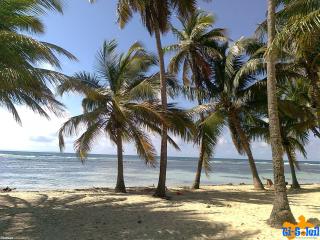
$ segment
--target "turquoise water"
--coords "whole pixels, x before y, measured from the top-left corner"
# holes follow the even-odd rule
[[[98,187],[114,187],[116,179],[116,156],[110,155],[91,155],[83,165],[74,154],[48,153],[22,152],[8,152],[0,151],[0,187],[8,186],[12,188],[33,190],[44,189],[68,189]],[[202,184],[251,183],[251,177],[247,160],[231,159],[223,159],[217,158],[212,161],[212,172],[208,178],[203,173]],[[158,168],[147,167],[137,156],[125,156],[125,180],[127,186],[151,186],[157,184],[158,176]],[[168,163],[167,184],[169,187],[178,186],[188,186],[192,184],[197,163],[197,158],[191,158],[169,157]],[[304,161],[300,163],[301,171],[297,171],[298,180],[302,183],[320,183],[320,162],[310,161]],[[272,178],[272,162],[268,160],[256,160],[259,173],[261,177]],[[290,171],[287,163],[285,163],[286,180],[290,183]]]

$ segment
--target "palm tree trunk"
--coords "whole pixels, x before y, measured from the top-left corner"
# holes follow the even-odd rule
[[[292,153],[288,147],[287,145],[285,148],[287,155],[288,159],[291,172],[292,178],[292,183],[291,188],[294,189],[299,189],[301,188],[296,176],[295,168],[294,163],[294,155],[293,157]]]
[[[270,50],[267,57],[267,83],[268,105],[270,140],[271,144],[273,161],[274,181],[275,195],[273,205],[273,209],[267,222],[273,227],[281,228],[283,223],[287,221],[294,224],[295,220],[290,208],[287,196],[284,169],[282,142],[281,138],[278,111],[276,80],[276,71],[275,67],[276,61],[276,57],[274,51]],[[268,46],[269,50],[275,38],[275,0],[268,0]]]
[[[117,181],[115,189],[116,192],[125,193],[126,193],[126,190],[124,181],[123,166],[123,150],[122,139],[122,135],[120,130],[117,130],[117,147],[118,165],[118,170]]]
[[[192,188],[195,189],[199,189],[200,187],[200,182],[202,170],[204,158],[204,150],[203,139],[201,138],[200,146],[200,150],[198,163],[196,173],[195,179]],[[201,114],[200,115],[201,122],[204,121],[204,116],[205,115]],[[199,106],[203,104],[202,103],[201,99],[198,98],[198,104]]]
[[[195,189],[199,189],[200,187],[200,183],[202,170],[204,158],[204,149],[203,140],[201,137],[200,144],[200,149],[198,162],[195,179],[192,188]],[[193,54],[191,53],[188,54],[191,55],[191,60],[192,66],[191,66],[193,74],[194,80],[195,85],[197,90],[200,91],[201,89],[200,82],[200,78],[198,70],[196,65],[196,61]],[[202,104],[202,100],[200,95],[198,92],[197,96],[198,102],[198,106],[201,106]],[[201,122],[204,121],[204,116],[202,112],[200,115],[200,120]]]
[[[167,127],[163,125],[162,132],[161,144],[160,157],[160,167],[158,185],[155,194],[154,193],[155,196],[165,198],[166,196],[166,182],[167,160],[167,137],[168,133],[167,131]],[[161,35],[160,30],[158,26],[156,26],[155,31],[156,42],[159,60],[160,70],[160,78],[161,98],[162,106],[165,111],[167,108],[167,93],[166,84],[165,71],[164,56],[161,41]]]
[[[236,115],[235,111],[232,111],[230,115],[231,119],[230,119],[232,122],[239,136],[241,143],[242,146],[245,151],[248,158],[249,164],[251,171],[253,179],[253,184],[255,189],[259,190],[263,190],[265,188],[264,187],[259,176],[250,146],[249,140],[248,139],[245,133],[242,128],[239,120],[237,115]]]

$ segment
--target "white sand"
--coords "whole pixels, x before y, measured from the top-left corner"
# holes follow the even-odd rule
[[[252,186],[211,186],[195,191],[180,189],[173,189],[169,192],[173,199],[171,201],[154,198],[150,189],[144,189],[140,188],[130,189],[128,194],[116,194],[111,190],[88,190],[0,193],[0,237],[11,237],[15,239],[53,239],[58,240],[69,239],[135,239],[139,240],[154,239],[266,239],[287,239],[281,237],[281,230],[270,228],[266,223],[272,208],[273,192],[267,191],[259,192],[252,190]],[[303,214],[306,218],[320,218],[320,185],[304,185],[302,190],[298,192],[289,192],[289,198],[293,212],[296,218]]]

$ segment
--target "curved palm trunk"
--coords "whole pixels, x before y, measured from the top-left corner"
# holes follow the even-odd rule
[[[200,148],[198,164],[196,172],[196,176],[193,183],[192,188],[195,189],[199,189],[200,187],[200,182],[203,165],[204,157],[204,149],[203,140],[201,136],[200,143]],[[191,67],[194,79],[194,82],[197,90],[200,90],[200,74],[199,74],[196,62],[196,60],[193,55],[191,51],[189,54],[190,56],[191,54]],[[198,99],[198,106],[202,106],[202,102],[200,94],[199,93],[197,97]],[[200,120],[201,122],[204,121],[204,116],[201,112],[200,116]]]
[[[205,154],[204,151],[203,139],[201,139],[200,146],[200,150],[198,163],[196,173],[195,179],[192,188],[195,189],[199,189],[200,187],[200,182],[202,170],[203,167],[204,155]],[[200,117],[201,121],[204,121],[204,117],[203,114],[200,114]],[[199,106],[202,105],[202,101],[198,98],[198,104]]]
[[[235,112],[233,111],[230,115],[230,119],[234,126],[240,139],[241,143],[242,146],[245,151],[248,158],[249,164],[251,171],[253,179],[253,184],[255,189],[262,190],[264,189],[264,187],[259,176],[250,146],[249,140],[248,139],[245,133],[242,128],[239,120]]]
[[[161,144],[160,157],[160,167],[158,185],[156,191],[154,195],[162,198],[166,197],[166,182],[167,160],[167,137],[168,133],[167,131],[167,127],[163,125],[162,132]],[[166,111],[167,107],[167,95],[166,84],[165,73],[164,56],[162,48],[161,39],[161,34],[159,28],[160,27],[156,27],[155,32],[156,42],[159,59],[160,71],[160,78],[161,98],[162,106]]]
[[[192,188],[195,189],[199,189],[200,187],[200,183],[202,170],[203,166],[204,158],[204,150],[203,139],[201,139],[200,142],[200,149],[198,162],[195,179]],[[196,63],[196,61],[193,54],[191,53],[190,52],[191,58],[192,66],[191,66],[194,78],[194,82],[197,90],[200,90],[200,78]],[[198,106],[201,106],[202,104],[201,95],[200,97],[198,93],[197,100],[198,98]],[[201,122],[204,121],[204,116],[201,112],[200,117]]]
[[[294,156],[291,154],[293,154],[287,146],[285,148],[288,159],[291,172],[292,179],[292,183],[291,188],[295,189],[299,189],[301,188],[296,176],[295,168],[294,163]]]
[[[125,193],[126,193],[126,190],[124,181],[123,166],[123,152],[122,137],[121,132],[119,129],[117,132],[117,148],[118,166],[118,170],[117,181],[115,189],[116,192]]]
[[[271,50],[267,57],[267,83],[268,105],[270,139],[272,150],[275,194],[272,212],[267,222],[273,227],[281,228],[284,222],[296,222],[290,208],[287,196],[284,169],[282,142],[280,131],[280,126],[278,112],[278,107],[276,91],[277,91],[276,84],[276,68],[275,70],[276,58],[275,53]],[[272,46],[275,36],[275,0],[268,0],[268,47]]]
[[[196,173],[195,179],[192,187],[194,189],[199,189],[200,187],[200,183],[202,170],[204,158],[204,148],[202,143],[202,139],[200,145],[200,150],[198,163]]]

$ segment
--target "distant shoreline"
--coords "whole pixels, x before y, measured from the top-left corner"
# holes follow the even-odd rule
[[[10,193],[15,192],[24,193],[29,193],[52,192],[72,192],[95,191],[102,191],[111,192],[115,189],[111,187],[90,187],[86,188],[80,188],[52,189],[42,188],[29,190],[23,189],[14,189],[13,191],[7,192],[0,191],[0,193]],[[227,184],[220,184],[202,185],[202,186],[199,190],[203,190],[207,188],[222,187],[240,187],[244,186],[254,191],[258,191],[260,190],[255,190],[252,184],[240,183],[231,183]],[[154,186],[130,186],[126,188],[129,194],[131,191],[132,193],[146,190],[151,192],[156,189]],[[192,191],[199,191],[197,190],[193,190],[190,186],[184,185],[186,186],[182,186],[168,187],[168,191],[175,191],[179,190]],[[316,187],[320,185],[320,181],[319,183],[315,182],[316,183],[305,183],[299,184],[302,188],[297,192],[302,191],[303,193],[304,187],[305,187],[309,188],[314,186]],[[289,191],[298,191],[290,189],[290,184],[288,184],[287,189]],[[273,191],[273,189],[267,188],[266,189],[261,191]],[[9,186],[0,186],[1,190],[6,187],[11,187]]]
[[[5,187],[16,188],[20,190],[38,190],[73,189],[99,187],[114,187],[117,176],[117,157],[114,155],[90,155],[87,160],[83,163],[77,158],[75,154],[66,154],[42,152],[17,152],[8,151],[4,152],[0,152],[0,183],[1,187]],[[201,185],[223,185],[231,183],[236,185],[241,183],[248,184],[252,184],[252,177],[249,165],[247,160],[221,159],[216,158],[212,160],[212,170],[208,177],[204,176],[201,180]],[[124,158],[124,169],[126,184],[127,187],[156,185],[158,180],[159,164],[154,167],[147,166],[139,157],[130,155]],[[167,187],[187,186],[191,186],[194,178],[198,158],[193,158],[169,157],[167,176]],[[300,184],[311,183],[320,183],[320,162],[310,161],[299,162],[301,171],[296,171]],[[272,161],[268,160],[257,160],[256,162],[260,177],[273,179],[273,170]],[[290,169],[288,162],[285,162],[285,168],[286,180],[290,185],[291,181]]]
[[[24,153],[33,154],[31,153],[40,154],[52,154],[57,155],[55,154],[62,155],[75,155],[76,157],[76,154],[71,152],[51,152],[31,151],[26,151],[18,150],[20,151],[8,150],[0,150],[0,154],[3,153],[12,153],[10,154],[19,153]],[[244,161],[248,159],[246,158],[229,158],[219,157],[215,157],[211,159],[214,160],[223,160],[225,159],[237,161]],[[114,154],[109,154],[95,153],[91,153],[93,154],[88,154],[88,157],[101,156],[111,156],[115,157],[118,155]],[[172,156],[168,155],[168,159],[173,158],[191,159],[198,158],[198,156],[191,156],[193,157],[187,156]],[[303,160],[299,160],[299,162],[315,162],[320,164],[320,160],[312,160],[306,159],[308,160],[301,159]],[[258,158],[254,160],[257,161],[271,161],[272,163],[272,159],[258,159]],[[139,156],[135,155],[125,154],[124,157],[137,157]],[[157,158],[161,157],[158,154]],[[287,161],[286,158],[285,161]]]

